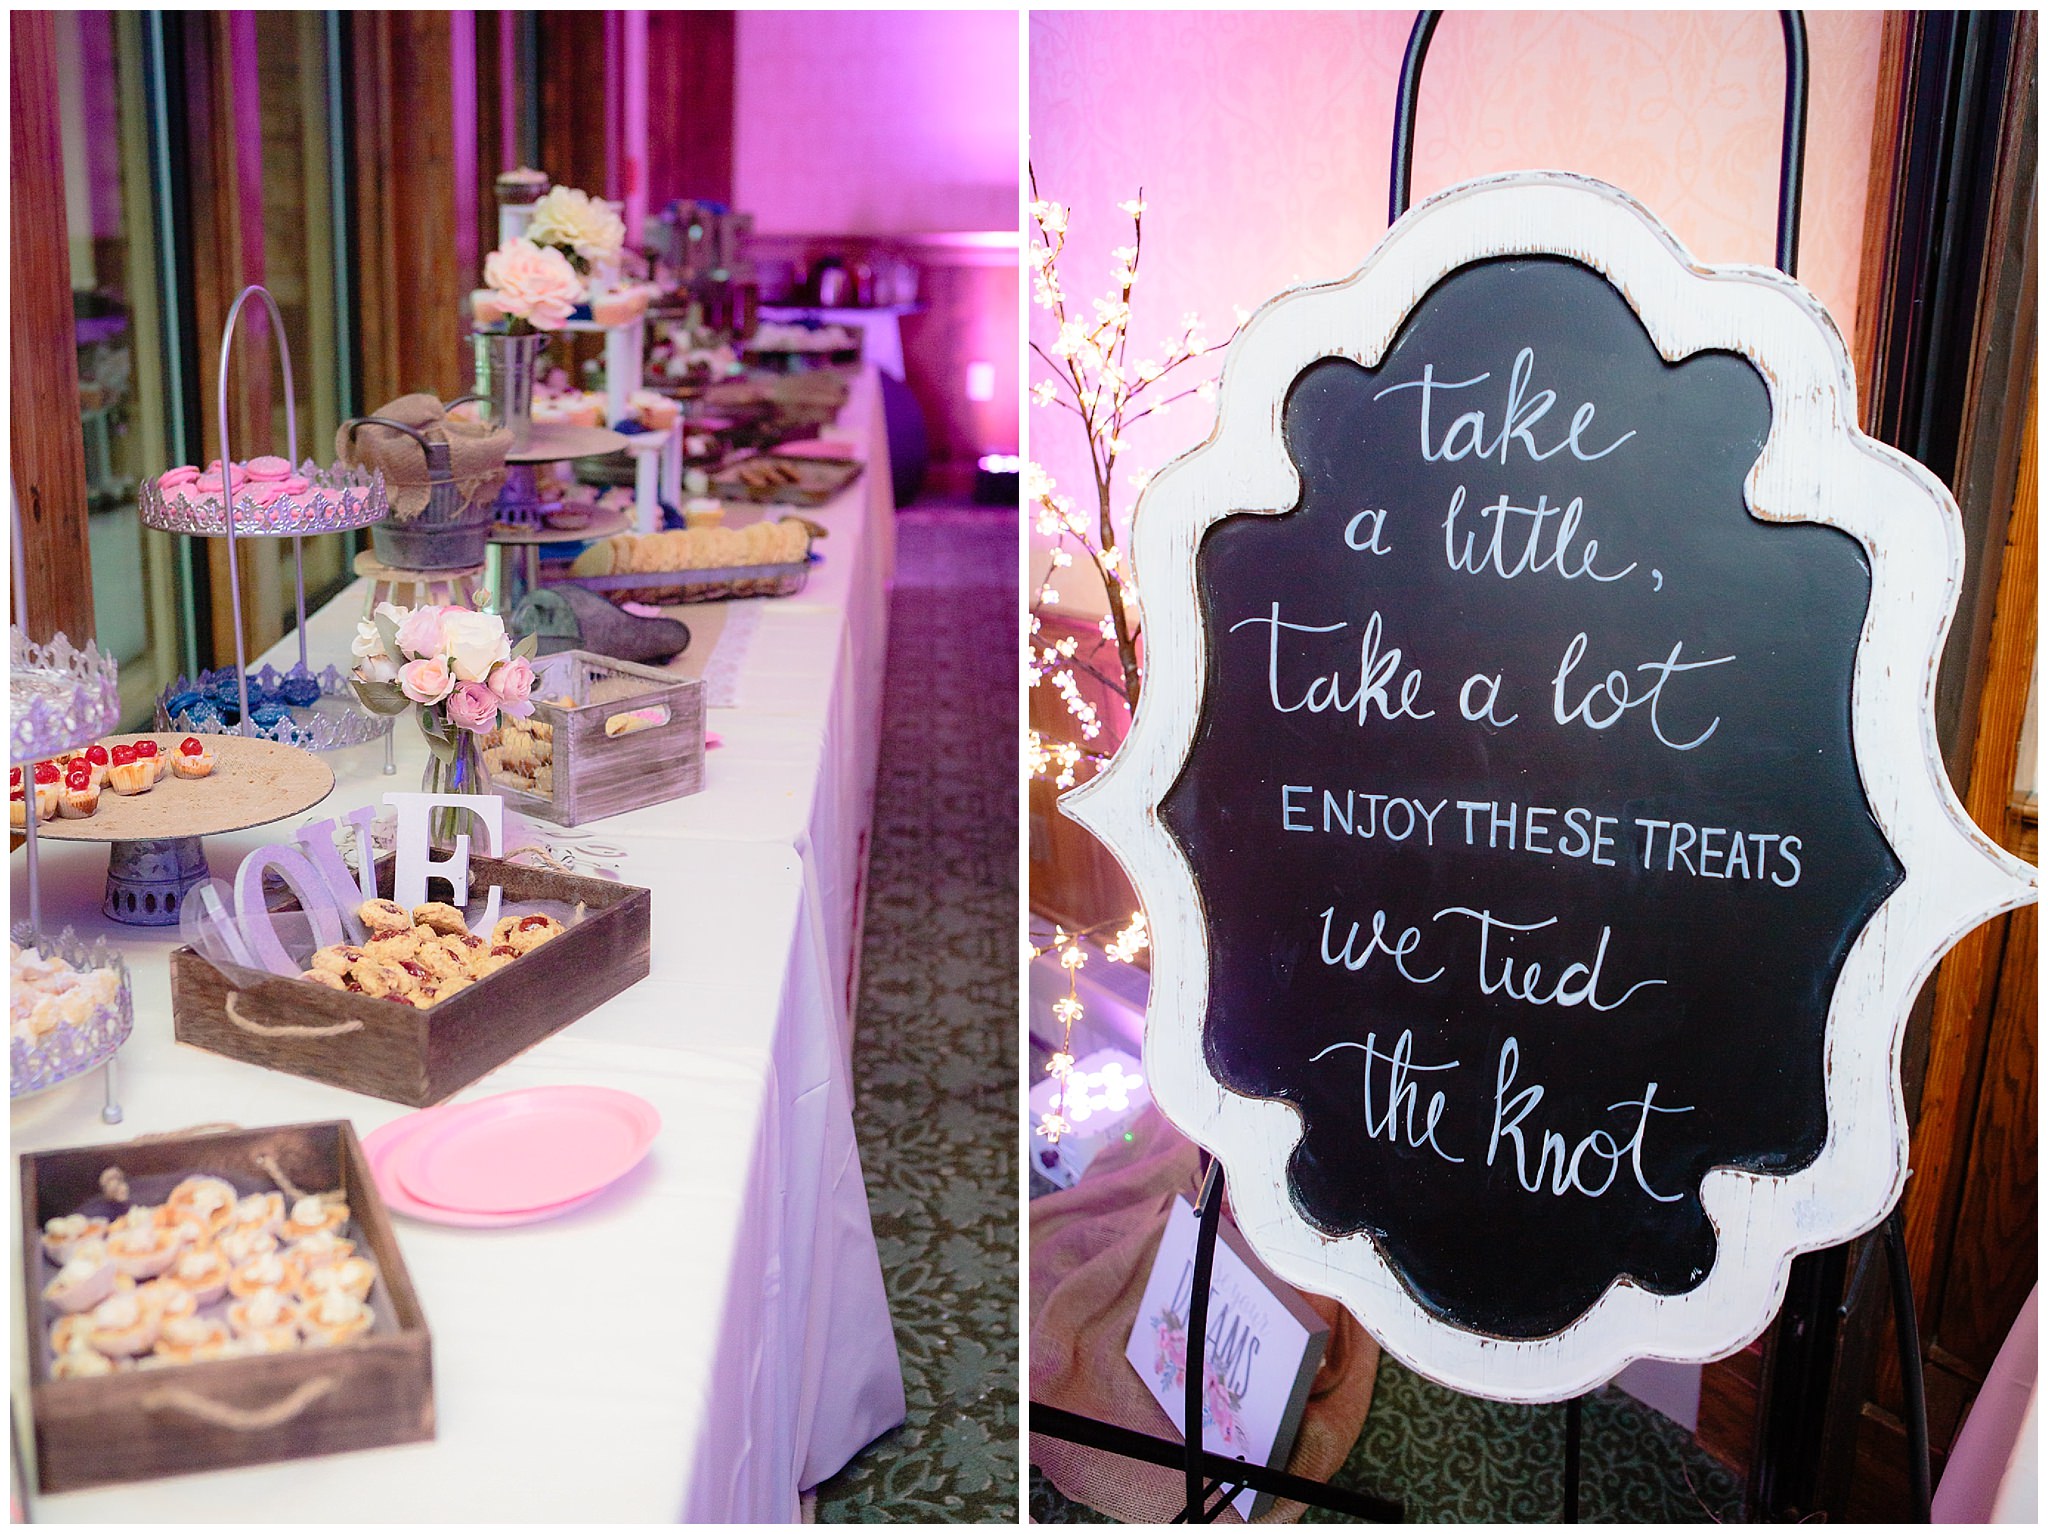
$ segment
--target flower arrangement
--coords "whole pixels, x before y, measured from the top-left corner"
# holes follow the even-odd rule
[[[401,607],[388,602],[378,605],[370,619],[360,621],[351,649],[357,661],[349,681],[358,700],[373,713],[392,716],[416,708],[419,725],[440,772],[429,769],[433,786],[460,791],[475,791],[459,766],[474,757],[478,738],[496,727],[501,714],[523,719],[532,713],[534,635],[513,644],[499,615],[446,606]]]
[[[557,187],[534,203],[526,234],[508,239],[484,260],[484,288],[475,295],[476,321],[480,326],[506,322],[507,333],[516,335],[559,330],[582,304],[591,301],[593,279],[604,279],[618,264],[625,248],[625,223],[608,204],[574,188]]]
[[[1046,311],[1054,331],[1046,344],[1033,340],[1030,347],[1045,372],[1029,389],[1034,406],[1064,410],[1076,417],[1088,447],[1095,506],[1083,511],[1036,462],[1025,464],[1023,489],[1041,537],[1050,544],[1047,569],[1031,600],[1025,660],[1029,686],[1051,685],[1068,711],[1076,740],[1029,729],[1025,752],[1028,775],[1063,791],[1109,760],[1118,741],[1102,738],[1109,723],[1082,687],[1087,678],[1135,710],[1142,685],[1142,609],[1121,534],[1130,524],[1118,505],[1117,470],[1133,492],[1142,491],[1151,474],[1126,467],[1127,432],[1148,417],[1167,414],[1181,399],[1214,400],[1215,380],[1181,371],[1222,351],[1238,333],[1211,344],[1197,315],[1186,313],[1153,357],[1130,357],[1134,289],[1138,281],[1146,205],[1141,194],[1117,206],[1131,221],[1130,243],[1111,250],[1111,291],[1084,307],[1070,302],[1061,273],[1071,210],[1039,195],[1033,170],[1029,211],[1037,233],[1028,253],[1035,305]],[[1103,949],[1110,962],[1133,962],[1150,944],[1144,913],[1134,911],[1120,927],[1115,920],[1075,932],[1058,926],[1032,956],[1054,953],[1068,975],[1068,992],[1052,1009],[1065,1037],[1046,1068],[1061,1084],[1061,1093],[1034,1131],[1054,1144],[1072,1128],[1065,1114],[1065,1084],[1074,1064],[1073,1032],[1083,1012],[1076,975],[1089,956],[1083,944],[1119,928]],[[1044,619],[1059,604],[1058,573],[1077,564],[1077,554],[1090,563],[1104,591],[1106,612],[1092,635],[1048,635]],[[1170,378],[1178,387],[1169,394],[1160,387]]]

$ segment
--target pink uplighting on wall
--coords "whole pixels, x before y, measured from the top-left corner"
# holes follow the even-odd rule
[[[1385,229],[1395,80],[1414,12],[1046,12],[1030,20],[1031,150],[1041,194],[1072,208],[1065,286],[1082,303],[1108,289],[1109,250],[1130,240],[1130,223],[1115,206],[1142,191],[1148,205],[1132,344],[1156,344],[1192,309],[1219,340],[1234,326],[1233,306],[1251,309],[1293,282],[1337,280],[1354,272]],[[1572,170],[1610,181],[1642,200],[1701,260],[1772,263],[1784,74],[1778,18],[1770,12],[1449,12],[1437,30],[1420,91],[1414,184],[1415,200],[1472,177],[1518,169]],[[1808,11],[1811,89],[1799,278],[1827,304],[1845,334],[1853,334],[1881,28],[1880,13]],[[1121,470],[1152,470],[1208,434],[1213,410],[1193,401],[1134,429]],[[1070,417],[1034,409],[1030,453],[1068,488],[1086,491],[1087,463]],[[1101,600],[1077,581],[1068,600],[1092,612]],[[1043,310],[1032,310],[1033,337],[1049,340]]]
[[[1018,26],[1015,12],[825,12],[741,11],[736,30],[735,203],[753,213],[760,233],[909,234],[1014,228],[1017,208]]]

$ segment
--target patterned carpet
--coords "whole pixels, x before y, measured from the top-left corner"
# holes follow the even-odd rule
[[[1516,1406],[1468,1397],[1430,1382],[1383,1356],[1365,1429],[1333,1484],[1400,1501],[1406,1522],[1545,1523],[1561,1521],[1564,1429],[1562,1406]],[[1611,1385],[1588,1398],[1584,1410],[1579,1520],[1588,1523],[1702,1523],[1742,1521],[1741,1486],[1732,1474],[1698,1447],[1680,1426]],[[1029,1512],[1034,1521],[1048,1523],[1107,1522],[1103,1516],[1062,1496],[1034,1466],[1029,1475]],[[1339,1515],[1311,1509],[1303,1522],[1345,1522]],[[1029,1185],[1033,1198],[1052,1190],[1052,1184],[1034,1175]]]
[[[897,584],[892,603],[884,732],[877,788],[855,1056],[856,1128],[908,1396],[908,1420],[817,1490],[816,1521],[1015,1522],[1018,1516],[1017,965],[1017,524],[1014,512],[941,509],[900,514]]]

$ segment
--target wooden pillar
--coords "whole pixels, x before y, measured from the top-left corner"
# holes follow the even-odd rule
[[[650,13],[647,28],[647,209],[651,215],[679,197],[731,203],[733,195],[735,124],[735,17],[732,11],[667,10]]]
[[[608,183],[608,115],[603,67],[606,56],[606,19],[603,11],[545,11],[539,14],[540,35],[541,159],[537,168],[546,172],[554,185],[578,188],[600,198],[606,195]]]
[[[362,405],[372,410],[402,393],[425,390],[447,399],[467,391],[469,372],[462,347],[459,308],[468,286],[455,258],[454,224],[456,206],[453,156],[452,31],[447,12],[355,12],[354,17],[354,120],[357,184],[356,229]]]
[[[10,400],[11,404],[11,470],[23,520],[28,611],[14,617],[37,640],[61,630],[81,645],[94,634],[85,479],[57,92],[54,12],[15,11],[11,16]]]

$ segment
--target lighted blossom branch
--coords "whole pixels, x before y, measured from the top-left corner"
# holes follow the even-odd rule
[[[1131,300],[1143,246],[1144,196],[1118,204],[1132,222],[1131,243],[1113,249],[1110,296],[1091,300],[1087,312],[1072,310],[1060,272],[1070,215],[1063,205],[1040,198],[1032,168],[1030,212],[1038,234],[1029,251],[1034,303],[1050,312],[1055,334],[1049,345],[1030,344],[1045,373],[1029,389],[1033,404],[1074,415],[1088,444],[1094,509],[1083,513],[1036,462],[1025,465],[1023,490],[1049,548],[1047,569],[1032,599],[1026,653],[1028,685],[1049,685],[1058,693],[1080,736],[1079,743],[1028,730],[1025,759],[1029,779],[1048,779],[1058,791],[1075,786],[1082,763],[1105,763],[1119,742],[1104,740],[1105,720],[1080,683],[1088,677],[1135,710],[1141,690],[1141,604],[1116,523],[1116,473],[1130,427],[1189,398],[1213,400],[1217,385],[1209,379],[1175,390],[1168,382],[1181,368],[1227,347],[1248,316],[1240,309],[1231,336],[1211,344],[1196,313],[1185,313],[1157,357],[1130,361]],[[1072,933],[1055,926],[1050,944],[1032,949],[1033,958],[1053,953],[1068,975],[1068,992],[1053,1008],[1064,1034],[1046,1069],[1061,1084],[1053,1107],[1034,1131],[1054,1144],[1071,1128],[1065,1114],[1074,1027],[1084,1014],[1076,979],[1088,956],[1083,941],[1118,925],[1113,921]],[[1080,635],[1045,638],[1044,613],[1059,604],[1058,573],[1075,565],[1077,554],[1090,562],[1105,594],[1106,612],[1086,649]],[[1144,914],[1134,911],[1103,951],[1111,962],[1133,962],[1150,944]],[[1126,470],[1124,478],[1133,493],[1142,491],[1151,474]]]

